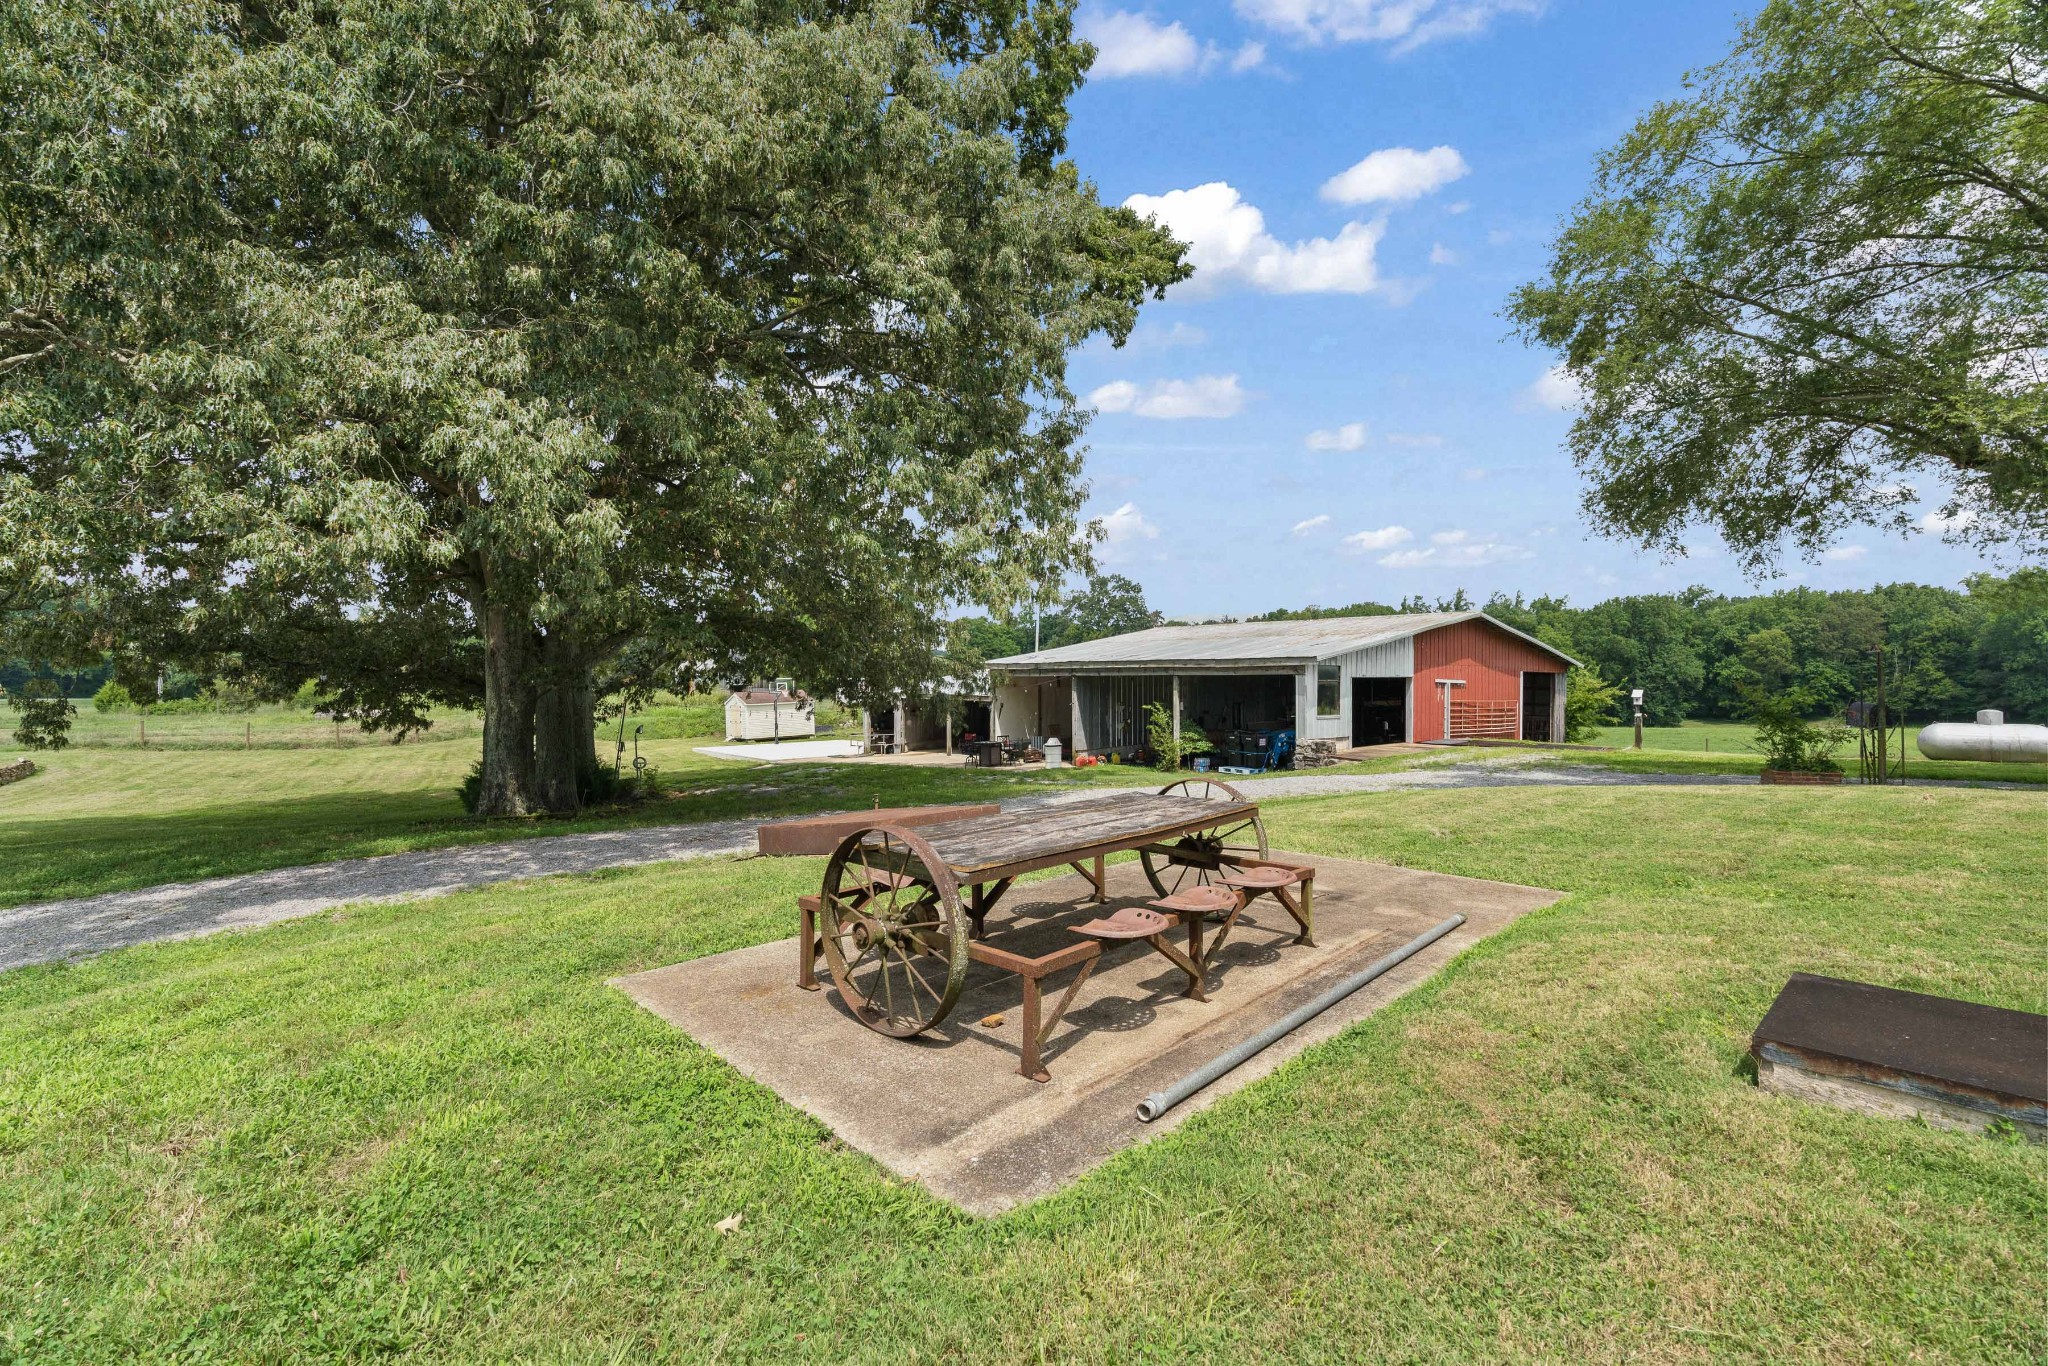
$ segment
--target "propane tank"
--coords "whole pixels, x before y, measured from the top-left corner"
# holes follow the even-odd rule
[[[1937,723],[1924,727],[1917,736],[1917,745],[1923,755],[1931,759],[2021,763],[2048,763],[2048,726],[2005,723],[2003,713],[1997,710],[1980,710],[1975,723]]]

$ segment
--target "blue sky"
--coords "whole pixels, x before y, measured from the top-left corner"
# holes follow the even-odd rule
[[[1089,434],[1090,515],[1105,519],[1099,562],[1142,583],[1152,605],[1173,614],[1242,614],[1278,607],[1496,591],[1563,594],[1576,603],[1700,582],[1725,592],[1756,591],[1706,531],[1675,564],[1590,534],[1578,510],[1579,483],[1564,447],[1569,395],[1546,377],[1550,359],[1512,340],[1500,311],[1511,288],[1542,273],[1549,236],[1589,186],[1594,161],[1653,101],[1681,94],[1683,74],[1726,53],[1745,11],[1730,6],[1637,0],[1225,0],[1222,4],[1084,5],[1079,26],[1103,53],[1074,106],[1070,151],[1109,202],[1133,202],[1194,243],[1195,278],[1146,308],[1131,345],[1092,344],[1073,359],[1069,382],[1100,410]],[[1819,564],[1789,559],[1776,586],[1852,587],[1897,580],[1952,584],[1986,564],[1930,534],[1907,540],[1870,530],[1849,533]]]

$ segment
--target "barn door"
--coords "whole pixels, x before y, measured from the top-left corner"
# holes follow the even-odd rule
[[[1522,675],[1521,739],[1531,741],[1551,742],[1559,738],[1552,734],[1552,717],[1557,675],[1550,673],[1529,672]]]
[[[1353,683],[1352,706],[1352,745],[1361,746],[1401,743],[1406,739],[1406,704],[1407,680],[1400,678],[1354,678]]]

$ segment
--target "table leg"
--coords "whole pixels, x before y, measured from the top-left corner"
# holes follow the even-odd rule
[[[815,971],[816,959],[820,947],[816,932],[816,913],[809,899],[799,899],[800,921],[800,941],[799,988],[813,992],[819,989]]]
[[[1024,980],[1024,995],[1022,1015],[1022,1058],[1018,1073],[1028,1079],[1041,1083],[1049,1081],[1049,1072],[1043,1067],[1040,1054],[1041,987],[1037,977],[1025,976]]]
[[[1096,855],[1093,861],[1093,878],[1095,889],[1092,900],[1097,903],[1106,902],[1106,880],[1105,857],[1101,855]]]

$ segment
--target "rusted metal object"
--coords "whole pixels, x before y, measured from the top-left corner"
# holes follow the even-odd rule
[[[1141,862],[1154,891],[1167,898],[1189,887],[1209,885],[1228,860],[1244,858],[1264,860],[1269,852],[1264,826],[1254,806],[1247,817],[1175,840],[1171,845],[1152,845],[1140,850]],[[1161,790],[1161,795],[1179,795],[1204,800],[1245,801],[1241,792],[1230,784],[1207,778],[1182,779]]]
[[[1820,976],[1794,973],[1756,1030],[1751,1043],[1761,1085],[1874,1113],[1920,1115],[1935,1124],[1979,1129],[2001,1119],[2020,1127],[2038,1142],[2048,1137],[2048,1016]]]
[[[1243,893],[1247,903],[1263,895],[1271,895],[1290,915],[1300,927],[1295,943],[1313,946],[1313,867],[1274,864],[1241,866],[1219,873],[1218,883]],[[1298,898],[1290,889],[1299,886]]]
[[[1020,1074],[1048,1081],[1040,1048],[1102,956],[1105,940],[1141,938],[1190,976],[1189,994],[1202,997],[1205,959],[1196,927],[1187,955],[1163,940],[1172,921],[1156,912],[1131,908],[1076,930],[1082,941],[1037,957],[1020,955],[982,941],[986,918],[1019,876],[1067,864],[1081,872],[1090,883],[1089,905],[1106,899],[1105,858],[1117,852],[1148,849],[1166,869],[1182,857],[1198,859],[1205,875],[1260,866],[1265,845],[1256,806],[1228,787],[1200,797],[1176,783],[1160,794],[1120,794],[1022,812],[955,819],[914,830],[880,812],[860,813],[833,853],[819,897],[802,897],[799,986],[816,989],[815,960],[823,955],[847,1008],[872,1029],[901,1038],[921,1033],[944,1020],[962,991],[969,962],[1019,975],[1024,987]],[[1080,969],[1048,1015],[1043,1008],[1042,982],[1067,968]],[[1201,838],[1216,832],[1256,832],[1256,855],[1245,845]]]
[[[757,847],[763,856],[829,856],[850,833],[879,824],[891,824],[905,828],[923,828],[952,821],[999,814],[1000,807],[994,802],[902,808],[893,808],[765,822],[757,827]]]

